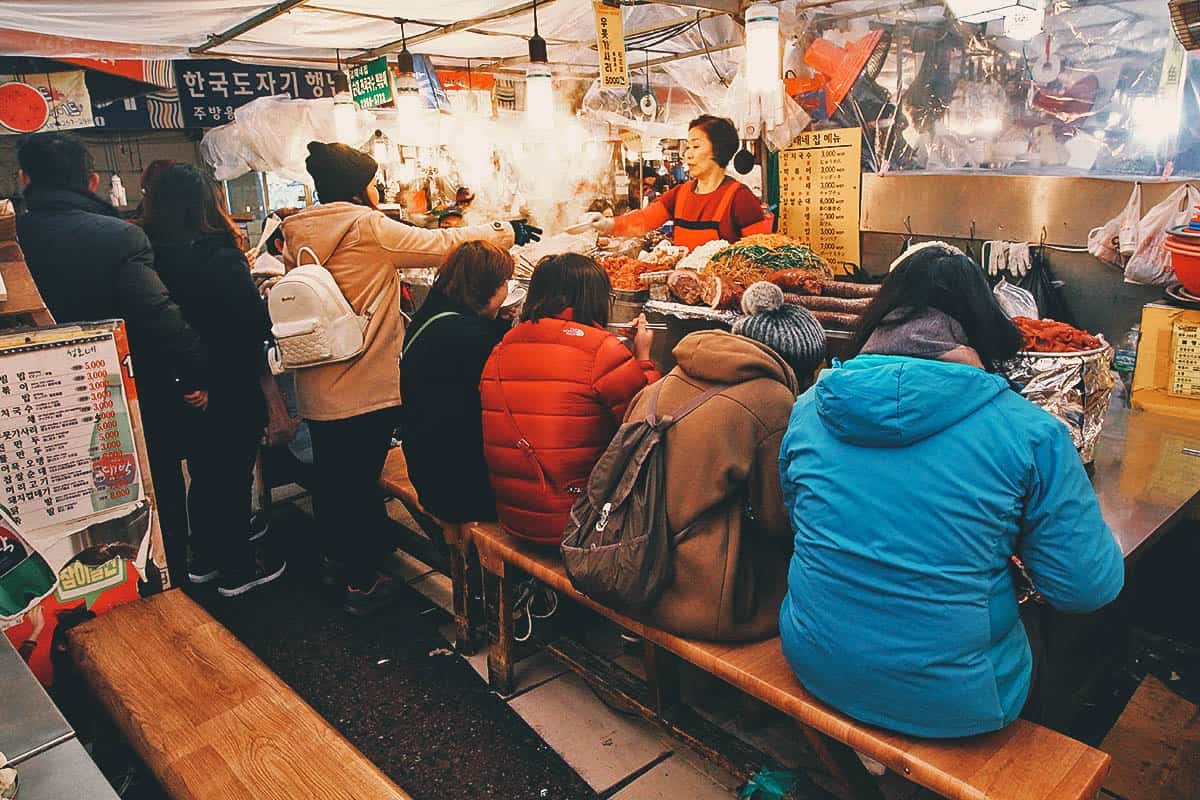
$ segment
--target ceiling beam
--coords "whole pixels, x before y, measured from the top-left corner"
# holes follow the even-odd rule
[[[521,4],[475,18],[455,22],[403,39],[397,39],[360,53],[349,60],[357,62],[367,60],[396,51],[400,47],[407,41],[407,46],[412,47],[440,37],[461,31],[466,31],[481,24],[518,15],[531,11],[537,5],[544,7],[552,4],[556,0],[531,0]]]
[[[199,55],[225,43],[284,14],[293,9],[304,5],[309,0],[283,0],[219,34],[210,34],[207,40],[204,44],[189,49],[190,53]]]
[[[649,2],[665,5],[692,8],[698,8],[736,16],[740,15],[743,5],[742,0],[649,0]]]

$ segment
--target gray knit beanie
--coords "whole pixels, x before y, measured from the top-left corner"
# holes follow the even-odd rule
[[[752,285],[743,294],[741,303],[744,316],[737,320],[732,327],[733,333],[752,339],[770,347],[787,361],[802,383],[810,379],[826,357],[826,332],[809,311],[801,306],[784,303],[783,289],[763,280]]]

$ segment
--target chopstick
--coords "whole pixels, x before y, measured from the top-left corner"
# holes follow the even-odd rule
[[[664,331],[668,330],[668,326],[666,324],[658,323],[647,323],[646,328],[647,330],[656,331]],[[618,328],[632,328],[636,326],[636,322],[632,321],[631,322],[613,323],[609,323],[607,327]]]

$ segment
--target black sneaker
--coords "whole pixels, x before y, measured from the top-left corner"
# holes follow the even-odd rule
[[[347,586],[344,598],[343,608],[346,613],[362,617],[369,616],[390,605],[396,595],[396,583],[390,576],[379,574],[370,588],[365,590]]]
[[[220,572],[210,560],[198,557],[193,557],[189,563],[188,572],[188,579],[194,585],[204,585],[216,580],[220,577]]]
[[[230,598],[242,595],[254,589],[272,582],[279,578],[284,574],[287,565],[285,561],[277,557],[264,555],[259,557],[253,572],[246,574],[222,576],[217,591],[224,597]]]
[[[263,538],[270,530],[270,521],[268,515],[264,513],[252,515],[250,521],[249,542],[256,542]]]

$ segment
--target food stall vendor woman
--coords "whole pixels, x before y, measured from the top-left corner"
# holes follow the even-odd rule
[[[772,220],[764,215],[758,199],[746,186],[726,175],[726,168],[738,149],[739,139],[736,126],[728,119],[704,115],[690,122],[685,160],[691,179],[668,191],[644,209],[613,218],[605,218],[597,214],[589,215],[587,221],[601,233],[619,236],[635,236],[657,229],[669,220],[674,220],[674,244],[693,249],[708,242],[722,239],[733,244],[746,235],[771,232]]]

